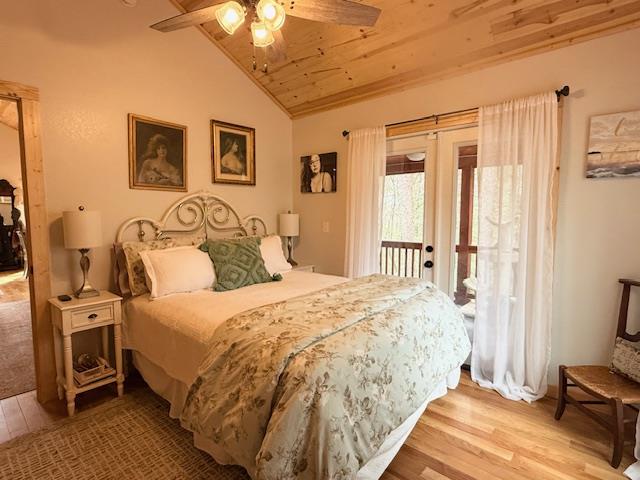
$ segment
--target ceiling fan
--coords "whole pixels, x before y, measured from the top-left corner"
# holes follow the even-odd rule
[[[199,0],[189,3],[194,10],[165,20],[150,26],[154,29],[163,32],[168,32],[216,20],[225,32],[231,35],[243,24],[247,15],[251,21],[251,32],[254,46],[266,49],[266,55],[269,62],[277,63],[286,59],[286,45],[281,30],[287,16],[292,16],[314,21],[344,25],[363,26],[374,26],[381,12],[380,9],[348,0],[236,0],[231,1],[221,0]],[[256,67],[254,59],[254,71]],[[263,71],[266,71],[266,63]]]

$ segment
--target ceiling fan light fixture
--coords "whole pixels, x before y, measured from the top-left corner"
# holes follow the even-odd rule
[[[285,11],[282,5],[275,0],[260,0],[256,6],[256,12],[259,18],[269,30],[274,31],[279,30],[284,24],[286,17]]]
[[[259,47],[266,47],[274,43],[275,39],[273,34],[271,30],[267,28],[264,22],[257,22],[253,21],[251,25],[251,29],[254,46]]]
[[[237,1],[229,1],[221,6],[216,12],[216,17],[221,27],[229,34],[233,34],[244,21],[245,17],[245,10]]]

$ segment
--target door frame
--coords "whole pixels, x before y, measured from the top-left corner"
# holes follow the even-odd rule
[[[18,110],[18,130],[20,143],[22,179],[24,196],[26,221],[26,246],[29,264],[29,283],[37,398],[42,403],[57,398],[55,368],[52,331],[48,307],[48,300],[51,294],[49,250],[49,235],[45,196],[42,149],[39,92],[37,88],[19,83],[0,80],[0,98],[16,102]]]

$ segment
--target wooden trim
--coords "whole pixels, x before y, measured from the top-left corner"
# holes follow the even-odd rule
[[[18,107],[22,178],[25,204],[27,238],[26,247],[30,265],[29,281],[37,396],[38,401],[43,402],[57,398],[54,361],[52,328],[49,316],[48,301],[51,294],[49,263],[49,228],[46,210],[40,124],[39,95],[37,88],[0,80],[0,97],[12,98],[16,100]]]
[[[386,132],[387,138],[410,134],[441,130],[459,127],[472,126],[478,124],[478,117],[479,111],[477,107],[469,110],[450,114],[436,115],[423,119],[396,124],[387,127]]]
[[[0,96],[7,97],[16,100],[24,100],[39,101],[39,92],[37,88],[14,82],[0,80]]]
[[[209,32],[201,25],[197,25],[196,28],[206,37],[231,61],[249,78],[250,78],[253,83],[266,95],[290,118],[292,118],[292,114],[287,109],[259,80],[252,75],[242,63],[231,54],[215,39],[214,35]],[[189,11],[183,6],[182,6],[179,0],[168,0],[182,13],[186,13]]]

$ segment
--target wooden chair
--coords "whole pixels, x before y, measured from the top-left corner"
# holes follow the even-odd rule
[[[559,385],[557,409],[555,415],[555,420],[560,420],[564,412],[567,401],[599,423],[612,433],[613,441],[613,451],[610,463],[613,468],[617,468],[621,461],[623,452],[625,429],[625,424],[636,420],[624,418],[624,405],[629,406],[637,411],[638,409],[631,404],[640,404],[640,384],[623,376],[611,371],[607,366],[568,366],[560,365],[559,370]],[[620,279],[623,289],[617,328],[617,336],[633,342],[640,341],[640,332],[630,335],[626,330],[631,286],[640,287],[640,282],[626,279]],[[578,400],[570,396],[567,392],[567,387],[578,387],[588,394],[598,400]],[[611,412],[610,416],[600,415],[584,405],[601,404],[609,405]]]

